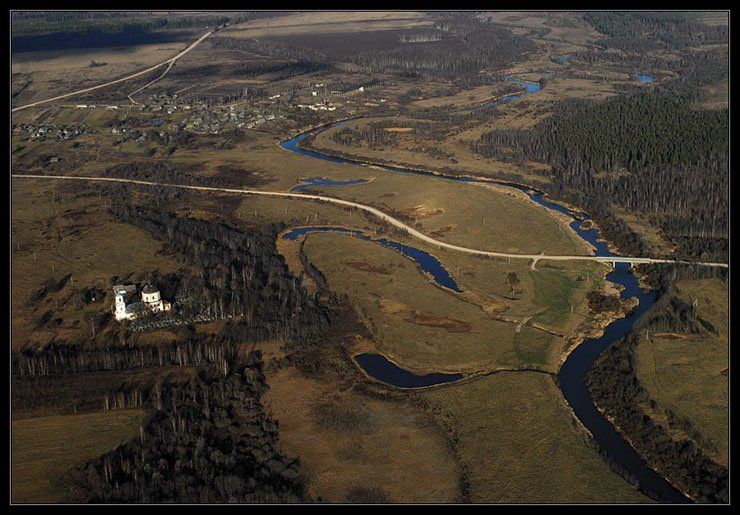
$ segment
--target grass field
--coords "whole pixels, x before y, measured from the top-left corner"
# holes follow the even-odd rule
[[[162,245],[145,231],[126,224],[115,223],[102,209],[94,189],[77,184],[70,188],[60,183],[25,180],[13,180],[12,205],[13,216],[11,231],[13,244],[11,260],[12,268],[11,278],[13,347],[17,349],[27,345],[43,345],[53,336],[89,336],[90,332],[83,318],[86,313],[107,310],[112,306],[111,277],[116,276],[122,278],[147,273],[156,269],[163,273],[178,269],[181,265],[172,258],[161,254]],[[29,305],[30,298],[50,277],[58,281],[67,274],[73,274],[62,291],[48,294],[37,307]],[[108,293],[104,300],[79,308],[75,307],[74,297],[77,291],[97,285]],[[47,310],[53,310],[55,318],[60,317],[64,320],[59,327],[35,329],[35,321]]]
[[[22,91],[16,99],[19,105],[51,97],[71,91],[100,84],[153,65],[170,58],[186,47],[188,43],[175,43],[150,44],[134,46],[26,52],[13,54],[11,67],[15,82],[32,81],[30,85]],[[92,61],[99,63],[108,63],[104,66],[90,66]],[[62,102],[75,104],[75,96]]]
[[[542,207],[507,188],[495,189],[460,183],[452,185],[449,181],[388,172],[382,179],[356,186],[315,188],[322,193],[377,206],[382,210],[394,212],[406,217],[421,231],[447,242],[479,249],[518,253],[580,254],[587,253],[585,248],[574,233]],[[528,231],[522,231],[522,226],[526,226]]]
[[[12,489],[11,498],[13,503],[51,503],[64,501],[70,493],[65,481],[65,475],[137,434],[144,417],[144,409],[125,409],[120,410],[77,415],[41,417],[12,421]]]
[[[459,497],[458,472],[443,430],[429,414],[407,402],[371,398],[334,384],[325,383],[304,377],[293,367],[268,375],[269,390],[266,398],[272,414],[279,421],[280,445],[290,455],[300,455],[302,470],[307,477],[309,494],[312,499],[330,502],[453,502]]]
[[[429,25],[433,23],[425,13],[408,11],[409,12],[357,11],[359,12],[302,12],[274,18],[243,23],[231,28],[224,30],[223,34],[230,37],[251,38],[260,38],[264,37],[309,34],[341,32],[355,32],[369,30],[395,29]]]
[[[424,393],[424,397],[441,410],[440,416],[453,428],[458,438],[458,448],[470,480],[472,502],[523,503],[650,502],[647,498],[623,479],[610,470],[594,449],[587,446],[584,432],[577,427],[551,377],[533,372],[502,372],[475,381]]]
[[[583,317],[585,293],[597,283],[587,280],[575,290],[572,281],[563,279],[558,285],[571,293],[561,294],[553,290],[537,292],[538,272],[528,273],[527,264],[506,264],[485,260],[466,259],[439,252],[438,257],[465,292],[462,296],[454,295],[435,286],[419,270],[416,264],[396,252],[374,243],[342,235],[313,234],[308,236],[304,248],[307,256],[325,275],[332,291],[348,294],[359,312],[371,324],[379,351],[406,368],[418,372],[470,372],[493,368],[531,366],[556,371],[563,344],[562,339],[526,325],[517,332],[518,324],[539,313],[543,325],[572,328]],[[514,271],[520,279],[515,297],[509,297],[511,288],[507,280],[508,273]],[[563,295],[573,295],[574,312],[572,316],[569,309],[564,314],[561,302]],[[568,275],[564,272],[548,270],[545,277]],[[500,314],[513,321],[508,322],[495,318]],[[475,281],[480,276],[486,276],[486,281],[480,284]]]
[[[649,338],[643,338],[637,347],[637,374],[640,381],[662,408],[671,409],[680,417],[688,419],[717,449],[705,449],[718,462],[727,465],[729,457],[729,385],[728,294],[727,285],[718,279],[680,281],[677,285],[681,297],[690,302],[696,300],[699,315],[706,319],[719,331],[719,335],[705,334],[699,336],[651,334]]]

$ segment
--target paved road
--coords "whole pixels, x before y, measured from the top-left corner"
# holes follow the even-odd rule
[[[674,264],[688,264],[715,267],[728,268],[728,264],[724,263],[690,261],[637,257],[616,256],[568,255],[517,254],[479,250],[452,244],[437,240],[424,234],[376,208],[355,202],[337,198],[318,195],[286,192],[187,185],[119,178],[52,175],[13,174],[12,178],[70,180],[76,180],[92,182],[104,182],[123,183],[159,187],[168,187],[201,191],[209,191],[226,193],[267,196],[307,200],[316,200],[341,205],[368,212],[398,228],[406,231],[409,235],[434,246],[459,252],[487,257],[520,259],[531,260],[533,266],[539,261],[593,261],[613,264],[618,263],[643,264],[655,263]]]
[[[79,90],[47,99],[31,103],[26,105],[13,108],[10,112],[15,112],[24,109],[47,103],[103,88],[115,84],[135,78],[148,73],[156,69],[165,64],[170,64],[164,74],[134,93],[137,92],[163,77],[177,60],[194,48],[212,33],[212,31],[208,31],[185,49],[173,57],[146,69],[118,79],[99,85]]]

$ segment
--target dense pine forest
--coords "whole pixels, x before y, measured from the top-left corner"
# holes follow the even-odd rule
[[[605,215],[611,205],[615,204],[653,219],[668,238],[677,245],[680,255],[726,261],[728,251],[729,115],[727,110],[704,110],[695,108],[691,95],[663,92],[649,92],[615,98],[603,103],[562,103],[553,115],[529,130],[500,130],[487,133],[472,144],[473,150],[483,156],[521,163],[528,159],[552,164],[552,177],[555,182],[554,192],[572,199],[593,214]]]
[[[596,29],[610,38],[598,42],[602,45],[626,50],[638,43],[644,48],[648,47],[666,47],[679,48],[698,43],[727,42],[729,33],[728,27],[718,26],[711,26],[700,22],[697,18],[697,13],[687,12],[621,12],[597,11],[585,13],[584,19]]]

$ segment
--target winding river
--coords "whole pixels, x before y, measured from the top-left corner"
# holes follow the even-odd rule
[[[394,249],[418,264],[423,271],[430,275],[436,284],[444,288],[446,288],[458,293],[462,291],[446,269],[435,257],[428,253],[419,249],[385,238],[380,238],[374,239],[370,236],[359,230],[354,230],[337,226],[310,226],[295,228],[283,235],[284,239],[295,240],[300,236],[304,236],[311,233],[333,233],[346,234],[377,243],[388,248]]]
[[[606,456],[620,468],[637,481],[642,491],[657,501],[669,503],[686,503],[691,501],[647,465],[596,407],[585,384],[585,375],[601,353],[629,332],[637,320],[655,301],[655,293],[642,291],[628,264],[618,263],[607,276],[607,280],[622,287],[621,298],[626,299],[634,297],[640,302],[630,314],[609,324],[601,337],[585,340],[571,352],[558,373],[557,380],[565,398],[582,424],[587,428]],[[588,214],[574,212],[563,205],[545,198],[544,194],[526,186],[492,179],[468,176],[456,176],[389,165],[376,165],[371,166],[392,172],[421,175],[455,182],[496,184],[515,188],[527,193],[533,201],[547,208],[565,214],[573,219],[570,226],[580,237],[592,245],[599,256],[616,256],[600,238],[597,229],[584,229],[581,222],[588,219]],[[378,380],[400,388],[409,388],[433,385],[460,379],[463,375],[451,374],[433,374],[418,376],[397,366],[381,355],[365,353],[355,357],[358,363],[368,375]],[[373,239],[359,231],[335,227],[307,227],[295,229],[289,233],[292,237],[313,232],[345,232],[394,248],[415,261],[441,285],[460,292],[458,286],[436,258],[418,249],[385,239]],[[369,166],[362,161],[324,154],[313,150],[300,148],[299,144],[310,135],[347,122],[343,120],[302,133],[281,143],[282,148],[306,156],[334,163]],[[521,95],[539,90],[539,84],[521,82],[526,89]]]

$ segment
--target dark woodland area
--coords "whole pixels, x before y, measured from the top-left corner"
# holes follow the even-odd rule
[[[712,260],[726,260],[729,249],[728,220],[729,205],[728,190],[729,174],[728,139],[729,115],[727,110],[712,111],[695,109],[690,96],[658,92],[614,98],[600,104],[589,103],[563,104],[556,113],[530,130],[503,130],[486,133],[473,146],[474,151],[484,156],[519,163],[526,159],[552,163],[552,177],[555,183],[548,192],[584,207],[601,226],[607,236],[627,252],[646,254],[642,242],[611,214],[611,206],[616,205],[643,214],[654,220],[673,243],[677,244],[679,256]]]
[[[139,438],[130,441],[86,466],[80,494],[87,502],[193,502],[206,503],[301,502],[305,496],[305,486],[300,476],[297,460],[288,458],[277,449],[277,424],[264,413],[260,400],[266,389],[260,352],[251,352],[241,361],[237,361],[233,343],[227,365],[223,368],[212,366],[201,368],[196,377],[187,381],[156,385],[151,394],[154,411],[141,427]]]
[[[698,316],[693,306],[673,294],[674,273],[666,270],[653,270],[652,275],[654,281],[658,283],[658,299],[636,324],[630,334],[606,350],[598,357],[586,378],[587,384],[595,403],[616,421],[616,425],[627,435],[637,451],[663,475],[686,491],[699,502],[726,503],[729,499],[729,470],[711,459],[701,450],[710,444],[690,422],[667,409],[667,427],[656,422],[654,414],[663,411],[640,383],[636,373],[635,354],[636,345],[646,332],[670,331],[697,334],[717,331],[709,322]],[[670,433],[683,432],[685,437],[677,439]]]

